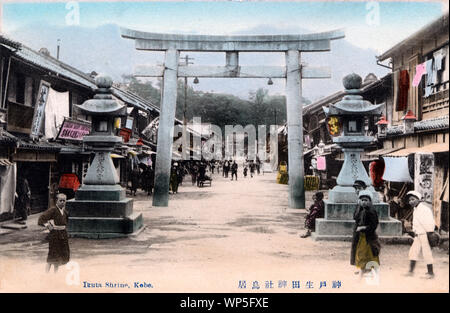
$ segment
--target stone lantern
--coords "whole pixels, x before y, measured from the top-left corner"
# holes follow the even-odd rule
[[[372,186],[371,181],[359,156],[369,144],[373,143],[374,137],[365,134],[364,126],[366,119],[381,115],[382,104],[374,105],[360,96],[362,80],[357,74],[351,74],[344,77],[343,82],[345,89],[345,95],[341,101],[328,107],[323,107],[328,120],[329,131],[333,140],[342,150],[344,154],[344,162],[337,179],[337,185],[328,194],[328,198],[325,202],[325,218],[316,220],[316,231],[313,235],[317,239],[347,239],[351,237],[354,223],[353,214],[357,205],[357,196],[353,185],[356,180],[364,181],[373,195],[373,204],[379,215],[381,231],[381,236],[400,236],[402,231],[400,222],[390,218],[388,204],[380,202],[379,195]]]
[[[81,105],[76,106],[84,113],[92,118],[91,133],[83,138],[83,142],[95,153],[94,159],[89,167],[82,185],[77,191],[74,199],[67,202],[67,207],[69,211],[69,224],[68,228],[70,236],[93,238],[108,238],[121,237],[133,233],[142,227],[142,214],[133,214],[133,199],[125,197],[125,191],[119,184],[119,179],[111,157],[111,152],[122,143],[122,137],[114,136],[114,125],[117,117],[127,116],[126,106],[120,104],[112,98],[111,91],[112,82],[111,78],[99,75],[95,79],[97,89],[94,98],[86,101]]]
[[[389,124],[384,115],[383,115],[380,120],[376,123],[378,130],[378,132],[377,133],[379,138],[385,138],[387,134],[387,128],[388,124]]]
[[[406,134],[410,134],[414,133],[414,123],[417,119],[411,110],[407,110],[409,111],[402,117],[404,128],[404,133]]]

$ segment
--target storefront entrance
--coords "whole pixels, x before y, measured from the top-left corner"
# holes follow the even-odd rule
[[[50,164],[52,163],[46,162],[17,162],[17,172],[18,182],[21,178],[25,178],[28,180],[29,186],[31,190],[31,214],[39,213],[47,209],[49,204],[49,182]]]

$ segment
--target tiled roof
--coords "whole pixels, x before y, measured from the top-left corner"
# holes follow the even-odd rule
[[[3,144],[15,144],[18,140],[19,139],[8,132],[2,129],[0,129],[0,143]]]
[[[154,111],[159,112],[159,108],[150,102],[144,99],[137,95],[130,92],[113,86],[111,90],[113,95],[125,102],[141,109],[144,110]]]
[[[63,76],[72,80],[87,87],[95,90],[96,86],[93,79],[86,74],[58,60],[53,58],[54,57],[44,55],[25,46],[23,46],[14,54],[18,57],[29,63],[33,64]]]
[[[440,129],[444,129],[449,128],[449,116],[448,115],[440,117],[424,120],[414,122],[414,129],[416,132],[419,131],[435,130]],[[402,135],[403,133],[403,125],[397,125],[399,126],[388,127],[387,130],[387,135],[389,136]]]
[[[20,49],[16,51],[10,48],[16,57],[26,62],[57,74],[69,79],[94,91],[97,87],[93,78],[77,69],[50,56],[38,52],[19,43],[18,42]],[[130,92],[116,87],[112,87],[113,95],[119,98],[126,103],[139,108],[142,110],[155,111],[159,112],[159,108],[150,102]],[[0,36],[2,41],[4,37]]]
[[[401,126],[395,126],[393,127],[387,128],[387,135],[398,135],[403,134],[403,127]]]
[[[414,123],[414,128],[416,131],[427,130],[440,129],[445,128],[449,128],[449,117],[448,115],[440,117],[431,119],[430,119],[418,121]]]
[[[62,150],[60,149],[64,147],[64,145],[54,142],[49,142],[41,141],[34,143],[36,142],[31,142],[23,140],[19,140],[19,147],[17,147],[23,149],[42,150],[53,151],[57,151]]]
[[[0,34],[0,44],[2,44],[11,47],[15,49],[18,49],[21,45],[20,43],[12,40],[5,36],[6,35]]]
[[[307,105],[303,107],[303,114],[306,115],[318,108],[320,111],[323,106],[327,106],[335,103],[341,100],[346,94],[346,90],[340,90],[328,96],[322,98],[317,101]],[[390,79],[393,73],[389,73],[379,79],[373,80],[368,80],[363,82],[360,89],[361,95],[365,96],[364,93],[376,87],[385,83],[385,81]]]

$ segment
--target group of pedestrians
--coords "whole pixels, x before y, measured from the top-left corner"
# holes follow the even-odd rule
[[[135,196],[138,188],[140,188],[148,193],[146,195],[152,195],[153,191],[155,174],[154,170],[152,166],[141,163],[137,166],[132,169],[130,175],[131,187],[130,185],[131,194]]]
[[[200,161],[195,161],[188,163],[187,172],[190,173],[192,181],[192,185],[197,185],[197,187],[202,187],[205,181],[211,181],[212,179],[211,175],[207,175],[207,170],[209,167],[209,171],[212,175],[213,174],[216,167],[215,162],[213,161],[208,162],[204,160]]]
[[[244,178],[248,177],[247,176],[248,170],[250,170],[250,176],[252,179],[255,174],[255,170],[258,175],[260,174],[261,167],[261,163],[258,158],[256,161],[257,162],[251,161],[246,161],[244,165],[244,171],[243,169]]]
[[[356,266],[361,277],[375,268],[380,266],[380,257],[381,245],[376,231],[379,224],[378,214],[373,205],[373,195],[371,191],[366,189],[367,185],[362,180],[356,180],[353,186],[357,195],[357,205],[353,216],[354,222],[350,258],[350,264]],[[414,238],[414,239],[408,255],[410,262],[409,270],[404,276],[413,276],[416,264],[422,254],[427,266],[427,271],[422,278],[427,279],[434,279],[433,260],[429,238],[429,234],[434,232],[436,228],[433,215],[432,208],[422,201],[422,196],[420,192],[416,191],[409,191],[406,196],[409,204],[413,209],[412,231],[408,234]],[[310,207],[305,219],[305,228],[308,230],[300,237],[305,238],[311,235],[315,230],[316,218],[324,218],[325,214],[325,206],[323,200],[323,192],[317,192],[313,197],[314,202]]]

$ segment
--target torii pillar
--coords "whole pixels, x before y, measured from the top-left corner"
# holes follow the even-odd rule
[[[164,66],[139,66],[135,75],[139,77],[163,77],[163,84],[160,119],[158,132],[157,153],[155,168],[155,186],[153,200],[153,206],[168,206],[170,173],[177,91],[177,77],[238,78],[286,78],[286,96],[288,136],[289,207],[296,209],[305,208],[304,179],[302,109],[301,96],[301,80],[307,78],[330,78],[330,70],[326,68],[316,68],[302,67],[300,61],[301,51],[312,52],[330,51],[330,40],[340,39],[344,37],[343,31],[334,31],[322,33],[299,35],[239,36],[219,36],[166,34],[142,32],[121,28],[122,37],[135,40],[135,46],[137,50],[158,51],[165,51],[165,61]],[[179,51],[220,52],[226,52],[225,66],[184,66],[179,64]],[[241,52],[284,52],[286,57],[286,66],[239,66],[239,53]]]

